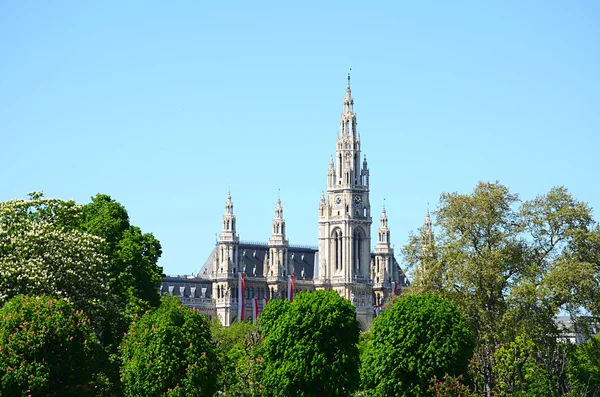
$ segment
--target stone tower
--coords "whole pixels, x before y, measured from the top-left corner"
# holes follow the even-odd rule
[[[286,285],[286,277],[290,274],[288,253],[289,243],[285,233],[285,221],[283,217],[283,210],[280,198],[278,198],[275,208],[275,215],[272,224],[272,235],[268,242],[269,251],[265,257],[264,270],[264,275],[267,280],[270,298],[278,296],[283,297]]]
[[[373,288],[376,306],[382,305],[389,296],[393,294],[392,287],[392,282],[398,281],[399,277],[398,270],[394,263],[394,251],[390,243],[390,231],[388,227],[388,220],[386,211],[384,206],[380,219],[380,226],[378,230],[378,238],[372,265],[372,274]]]
[[[348,83],[344,100],[344,110],[340,118],[340,131],[337,138],[335,159],[331,157],[327,177],[327,195],[323,194],[319,206],[319,226],[318,267],[314,281],[316,289],[332,289],[353,303],[357,310],[357,317],[362,326],[370,324],[373,315],[372,302],[372,289],[369,283],[370,275],[370,236],[372,223],[369,198],[369,174],[366,159],[361,163],[360,136],[357,131],[356,115],[353,108],[354,102],[351,93],[349,73]]]
[[[236,218],[233,212],[233,205],[230,191],[227,197],[223,218],[221,234],[218,236],[217,247],[214,253],[212,278],[213,282],[213,297],[215,297],[217,313],[218,318],[225,324],[230,324],[234,314],[237,309],[237,290],[232,286],[236,278],[236,274],[239,269],[239,237],[236,232]]]

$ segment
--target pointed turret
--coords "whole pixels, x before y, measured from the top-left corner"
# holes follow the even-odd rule
[[[422,256],[432,256],[433,254],[434,238],[434,234],[432,226],[432,222],[430,216],[429,210],[427,210],[422,230]]]
[[[279,196],[275,208],[275,216],[272,223],[272,235],[268,242],[269,248],[269,272],[268,276],[278,278],[284,277],[287,274],[289,274],[288,265],[288,249],[289,243],[285,234],[285,221],[283,217],[283,209]]]
[[[366,155],[364,155],[364,157],[361,174],[362,184],[367,187],[369,186],[369,177],[370,175],[368,167]]]
[[[222,226],[222,230],[217,239],[217,253],[214,268],[214,272],[220,274],[224,273],[231,274],[238,270],[239,254],[239,237],[236,232],[236,218],[233,211],[233,204],[231,194],[229,191],[225,205],[225,212],[223,216]]]
[[[353,108],[354,102],[351,94],[350,79],[350,73],[349,71],[347,78],[348,81],[347,86],[346,95],[344,99],[344,111],[347,115],[348,114],[353,112]]]
[[[327,180],[327,186],[330,187],[334,185],[335,185],[335,168],[333,158],[331,155],[330,159],[328,171]]]
[[[283,210],[279,196],[274,210],[275,214],[272,224],[273,227],[271,241],[275,241],[283,243],[285,239],[285,221],[283,217]]]
[[[233,212],[233,207],[234,209],[230,190],[226,199],[225,208],[225,212],[223,217],[222,230],[221,234],[219,235],[218,242],[238,242],[238,237],[236,233],[236,218]]]
[[[380,218],[380,226],[378,230],[378,242],[377,247],[390,247],[390,231],[388,227],[388,220],[386,210],[384,204]]]

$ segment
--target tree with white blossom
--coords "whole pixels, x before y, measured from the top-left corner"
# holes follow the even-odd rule
[[[82,212],[81,207],[73,201],[45,198],[41,192],[29,193],[29,199],[16,199],[0,203],[0,306],[17,295],[41,296],[50,295],[65,298],[72,302],[77,309],[83,309],[91,313],[96,312],[108,295],[107,257],[103,253],[103,238],[78,230]]]

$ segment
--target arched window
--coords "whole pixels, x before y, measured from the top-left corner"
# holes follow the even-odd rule
[[[332,260],[336,271],[341,270],[342,266],[342,233],[340,229],[335,229],[332,234],[331,245]]]
[[[363,249],[362,248],[363,234],[361,229],[355,230],[352,242],[353,243],[352,247],[353,253],[353,264],[356,274],[360,273],[361,265],[361,258]]]

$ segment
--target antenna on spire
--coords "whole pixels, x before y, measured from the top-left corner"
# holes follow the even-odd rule
[[[350,76],[352,69],[353,68],[350,68],[347,76],[348,84],[348,88],[350,88]]]
[[[383,198],[383,209],[385,209],[385,200],[387,199]]]
[[[278,188],[278,201],[280,198],[280,188]]]

